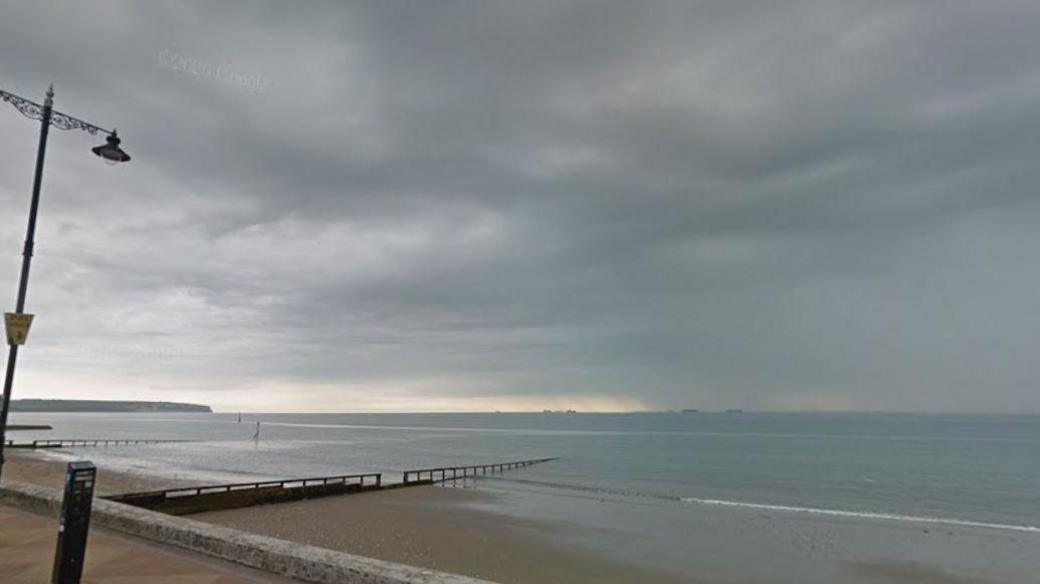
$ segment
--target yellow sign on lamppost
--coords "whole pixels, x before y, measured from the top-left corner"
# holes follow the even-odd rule
[[[34,316],[33,314],[19,313],[11,313],[9,312],[5,314],[5,325],[8,343],[10,346],[20,345],[24,345],[32,323]]]

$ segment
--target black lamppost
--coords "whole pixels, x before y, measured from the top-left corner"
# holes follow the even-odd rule
[[[22,323],[26,328],[19,334],[13,334],[8,325],[9,356],[6,365],[3,402],[0,408],[0,475],[3,467],[6,430],[19,345],[23,343],[31,317],[22,317],[25,303],[30,264],[33,251],[36,222],[45,154],[49,129],[52,125],[61,130],[80,129],[94,136],[100,132],[108,135],[105,143],[92,149],[95,154],[113,164],[129,161],[130,157],[119,146],[120,140],[114,130],[110,131],[52,109],[54,92],[51,85],[46,94],[43,106],[19,96],[0,90],[0,101],[9,103],[25,116],[41,122],[40,133],[30,209],[15,313],[5,316],[5,320]]]

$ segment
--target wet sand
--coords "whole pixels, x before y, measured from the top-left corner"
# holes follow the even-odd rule
[[[29,451],[16,449],[9,449],[5,451],[6,462],[3,469],[3,479],[29,483],[61,489],[64,484],[64,478],[67,462]],[[95,490],[96,495],[104,495],[153,490],[187,485],[187,483],[154,477],[111,471],[98,467]]]
[[[698,582],[728,584],[828,584],[836,582],[851,584],[1033,584],[1040,565],[1040,534],[974,527],[840,517],[699,505],[678,506],[604,500],[600,497],[565,497],[496,491],[488,485],[472,489],[425,487],[330,498],[200,515],[196,518],[251,531],[366,555],[479,576],[502,582]],[[646,528],[657,529],[660,536],[649,542],[638,537]],[[668,574],[654,568],[666,566],[682,574]],[[629,530],[641,522],[645,529]]]
[[[563,583],[570,584],[626,584],[638,582],[669,584],[701,582],[690,577],[639,568],[607,557],[549,542],[548,531],[570,528],[562,524],[517,520],[464,507],[468,504],[494,496],[480,491],[426,487],[415,487],[385,491],[192,515],[185,517],[270,536],[376,558],[491,580],[505,584]],[[61,488],[66,463],[24,452],[12,451],[4,468],[4,479]],[[188,483],[98,469],[98,495],[184,486]]]
[[[654,582],[664,584],[699,581],[686,576],[644,569],[581,550],[559,545],[550,541],[550,531],[574,529],[567,525],[522,520],[467,508],[467,504],[494,497],[486,492],[425,486],[257,507],[192,515],[191,518],[271,536],[371,557],[472,576],[506,584],[569,583],[573,584]]]

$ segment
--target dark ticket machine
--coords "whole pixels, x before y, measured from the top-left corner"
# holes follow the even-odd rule
[[[79,584],[83,569],[96,473],[96,468],[92,463],[85,461],[76,461],[68,464],[65,480],[64,495],[59,521],[59,530],[52,576],[52,584]]]

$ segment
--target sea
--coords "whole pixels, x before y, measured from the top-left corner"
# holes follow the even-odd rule
[[[1040,551],[1040,537],[1040,415],[956,415],[661,412],[622,414],[554,413],[372,414],[130,413],[13,413],[12,424],[52,424],[53,430],[9,434],[18,441],[63,438],[117,438],[187,440],[175,443],[119,447],[78,448],[50,456],[93,460],[99,467],[207,484],[373,472],[384,473],[384,482],[399,481],[402,470],[556,457],[553,461],[456,485],[499,493],[498,503],[481,503],[491,511],[550,521],[564,521],[572,527],[559,535],[575,544],[682,570],[690,551],[675,545],[696,512],[730,513],[906,526],[922,530],[960,528],[1016,539],[1020,549]],[[616,536],[601,535],[614,528]]]

